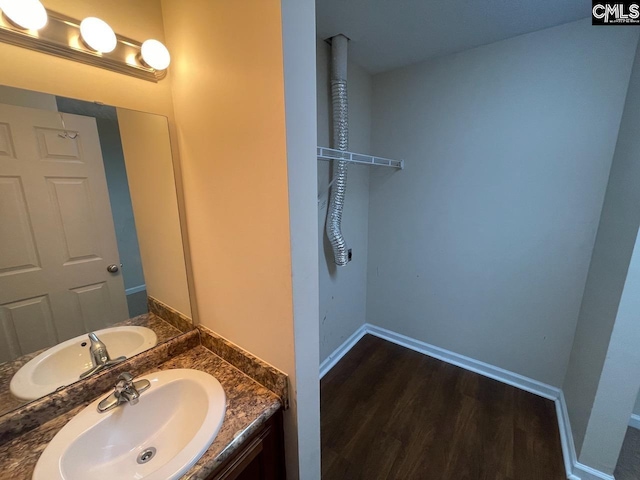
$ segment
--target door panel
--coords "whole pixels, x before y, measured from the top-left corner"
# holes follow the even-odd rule
[[[108,286],[106,282],[102,282],[95,284],[71,289],[75,296],[76,308],[79,309],[79,313],[84,322],[84,329],[87,331],[92,331],[104,328],[104,324],[108,324],[112,315],[111,306],[111,297]]]
[[[56,229],[61,235],[61,241],[63,249],[61,257],[64,266],[75,263],[101,260],[99,233],[100,229],[96,222],[96,218],[93,214],[87,178],[46,178],[52,207],[55,212]]]
[[[16,356],[55,344],[91,330],[96,330],[129,318],[121,272],[109,273],[106,266],[120,263],[104,168],[95,119],[74,115],[0,104],[0,252],[0,313],[4,337],[0,343],[10,343],[11,355]]]
[[[40,154],[42,160],[62,162],[83,163],[81,158],[80,137],[79,132],[61,130],[57,129],[51,129],[35,128]]]
[[[18,274],[39,269],[40,265],[30,220],[23,187],[19,177],[0,177],[0,246],[0,276]]]
[[[12,136],[11,136],[9,124],[5,123],[0,123],[0,158],[4,157],[7,158],[15,158],[15,150],[13,147]]]
[[[14,347],[17,352],[33,352],[57,343],[57,334],[54,324],[52,311],[48,296],[44,295],[5,304],[0,307],[0,320],[3,325],[3,330],[13,337],[11,343],[17,343],[18,348]]]

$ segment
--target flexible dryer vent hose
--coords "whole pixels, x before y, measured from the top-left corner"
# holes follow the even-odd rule
[[[331,38],[331,54],[332,60],[331,81],[333,131],[333,148],[343,151],[348,151],[348,110],[347,87],[347,61],[348,39],[342,35],[338,35]],[[333,160],[333,184],[331,188],[331,192],[326,225],[326,233],[332,247],[336,266],[346,266],[349,260],[346,243],[342,233],[341,224],[346,191],[348,162],[340,160]]]

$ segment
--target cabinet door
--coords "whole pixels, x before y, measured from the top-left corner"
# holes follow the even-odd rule
[[[264,427],[251,437],[235,456],[226,463],[219,472],[212,475],[208,480],[285,480],[284,455],[282,429],[282,415],[279,411],[266,423]]]

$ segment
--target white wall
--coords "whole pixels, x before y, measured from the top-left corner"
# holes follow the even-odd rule
[[[596,29],[585,20],[533,33],[375,76],[372,136],[372,148],[377,155],[406,159],[406,170],[399,172],[379,171],[371,175],[367,315],[371,323],[556,386],[562,385],[573,337],[611,163],[638,34],[634,29]]]
[[[353,259],[346,267],[337,267],[334,262],[332,249],[325,233],[325,224],[328,201],[327,186],[331,179],[330,162],[318,161],[318,219],[320,299],[319,317],[320,321],[320,360],[324,360],[357,329],[366,322],[366,278],[368,243],[369,166],[349,165],[347,191],[343,216],[343,232],[349,248],[353,250]],[[349,61],[348,68],[349,125],[349,150],[369,154],[370,148],[372,77],[360,66]],[[330,47],[323,39],[317,39],[317,83],[318,145],[331,147],[332,134],[330,80]]]
[[[318,377],[319,362],[318,285],[318,264],[317,225],[315,220],[316,196],[313,186],[317,183],[316,151],[317,139],[315,91],[316,87],[315,32],[315,0],[281,0],[282,23],[288,180],[294,327],[295,347],[295,375],[292,379],[292,388],[296,393],[295,397],[298,453],[300,478],[304,480],[321,480],[320,439],[320,391]],[[287,442],[296,441],[294,429],[287,429]],[[295,467],[289,465],[289,472]],[[295,460],[288,459],[290,464]]]
[[[637,132],[640,121],[640,50],[636,54],[619,132],[597,235],[568,368],[563,387],[565,395],[577,452],[580,456],[600,383],[607,380],[602,375],[603,367],[611,349],[616,347],[613,342],[612,333],[617,326],[622,308],[621,298],[631,275],[630,263],[640,223],[640,161],[640,137]],[[628,382],[616,392],[623,396],[622,389],[629,386]],[[634,389],[640,384],[640,375]]]
[[[638,322],[638,313],[640,309],[640,238],[637,237],[615,321],[601,376],[579,458],[580,462],[605,473],[613,475],[625,435],[629,419],[640,387],[640,351],[638,347],[640,340],[640,326]]]

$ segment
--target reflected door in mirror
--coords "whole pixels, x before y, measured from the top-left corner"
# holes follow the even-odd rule
[[[96,330],[129,318],[121,272],[108,272],[109,265],[120,264],[97,128],[94,118],[0,104],[0,361],[5,361],[58,343],[86,332]]]

